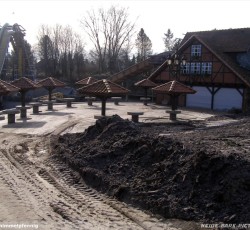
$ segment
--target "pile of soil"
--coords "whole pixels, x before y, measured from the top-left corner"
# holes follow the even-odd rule
[[[53,141],[53,157],[59,158],[66,162],[74,169],[78,171],[87,184],[94,188],[118,199],[167,218],[176,218],[186,220],[234,223],[248,223],[250,216],[250,118],[245,118],[226,126],[210,128],[192,122],[164,124],[134,123],[116,115],[111,118],[102,118],[96,121],[95,125],[91,126],[82,133],[68,134],[58,137],[57,141]]]

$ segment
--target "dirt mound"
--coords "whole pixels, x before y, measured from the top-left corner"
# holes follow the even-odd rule
[[[84,133],[68,134],[59,137],[57,142],[53,144],[54,156],[62,159],[81,174],[87,184],[120,200],[161,215],[167,218],[178,218],[187,220],[241,223],[246,223],[250,218],[250,168],[248,151],[245,147],[250,146],[246,139],[249,134],[250,121],[236,125],[206,130],[196,130],[191,124],[179,126],[175,134],[159,136],[159,132],[170,130],[166,125],[157,127],[133,123],[117,116],[110,118],[103,118],[98,120],[94,126],[90,126]],[[244,128],[246,132],[239,149],[235,144],[222,145],[225,141],[226,134],[230,135],[237,130],[241,130]],[[220,132],[224,137],[218,137]]]

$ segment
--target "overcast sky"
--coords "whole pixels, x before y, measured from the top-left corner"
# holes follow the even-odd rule
[[[132,21],[137,19],[136,24],[137,31],[143,28],[148,37],[151,39],[154,53],[159,53],[164,51],[163,37],[169,27],[174,34],[174,37],[182,38],[186,32],[220,29],[239,28],[250,27],[250,0],[194,0],[144,0],[122,1],[94,0],[90,1],[86,0],[28,0],[24,1],[20,0],[16,1],[12,0],[0,0],[0,25],[17,23],[23,27],[26,31],[25,39],[32,45],[37,42],[36,38],[38,29],[41,24],[44,24],[52,26],[56,24],[67,25],[71,25],[76,33],[83,34],[83,30],[80,25],[81,18],[85,15],[88,10],[100,8],[108,8],[112,5],[120,6],[128,8],[129,18],[127,19]]]

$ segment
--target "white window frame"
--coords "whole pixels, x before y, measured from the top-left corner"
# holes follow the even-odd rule
[[[201,54],[201,45],[192,45],[191,48],[191,56],[199,56],[200,58]]]
[[[201,69],[200,66],[201,68],[201,63],[199,62],[191,62],[190,74],[200,74],[201,73]]]
[[[186,64],[181,66],[182,74],[189,74],[190,68],[190,64],[188,61]]]
[[[204,74],[212,74],[212,62],[203,62],[201,66],[201,73]]]

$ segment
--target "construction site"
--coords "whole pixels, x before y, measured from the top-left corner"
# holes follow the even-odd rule
[[[70,230],[79,229],[93,230],[124,229],[171,230],[226,229],[232,225],[240,229],[247,229],[250,211],[249,156],[249,129],[250,123],[248,114],[217,111],[206,108],[192,108],[177,106],[175,96],[181,93],[196,93],[193,89],[175,81],[155,86],[157,92],[164,90],[174,91],[174,95],[168,95],[171,99],[172,107],[167,103],[157,104],[153,94],[148,94],[140,100],[145,91],[136,92],[132,100],[128,100],[127,94],[134,84],[134,76],[154,70],[165,63],[169,56],[168,52],[153,56],[103,80],[84,79],[78,84],[87,84],[76,91],[82,95],[83,100],[76,100],[75,94],[71,94],[53,97],[52,91],[58,87],[65,87],[65,84],[50,77],[36,83],[36,72],[28,57],[24,38],[25,30],[18,24],[11,25],[5,24],[0,31],[0,53],[1,89],[4,97],[9,93],[14,95],[19,93],[19,100],[8,102],[10,107],[1,111],[0,128],[0,228],[17,229],[60,229]],[[16,58],[12,74],[5,67],[10,43],[13,47]],[[44,87],[43,97],[31,97],[29,102],[23,83],[32,85],[27,89],[36,91],[38,87]],[[5,82],[19,83],[11,86]],[[128,83],[124,89],[124,79]]]

